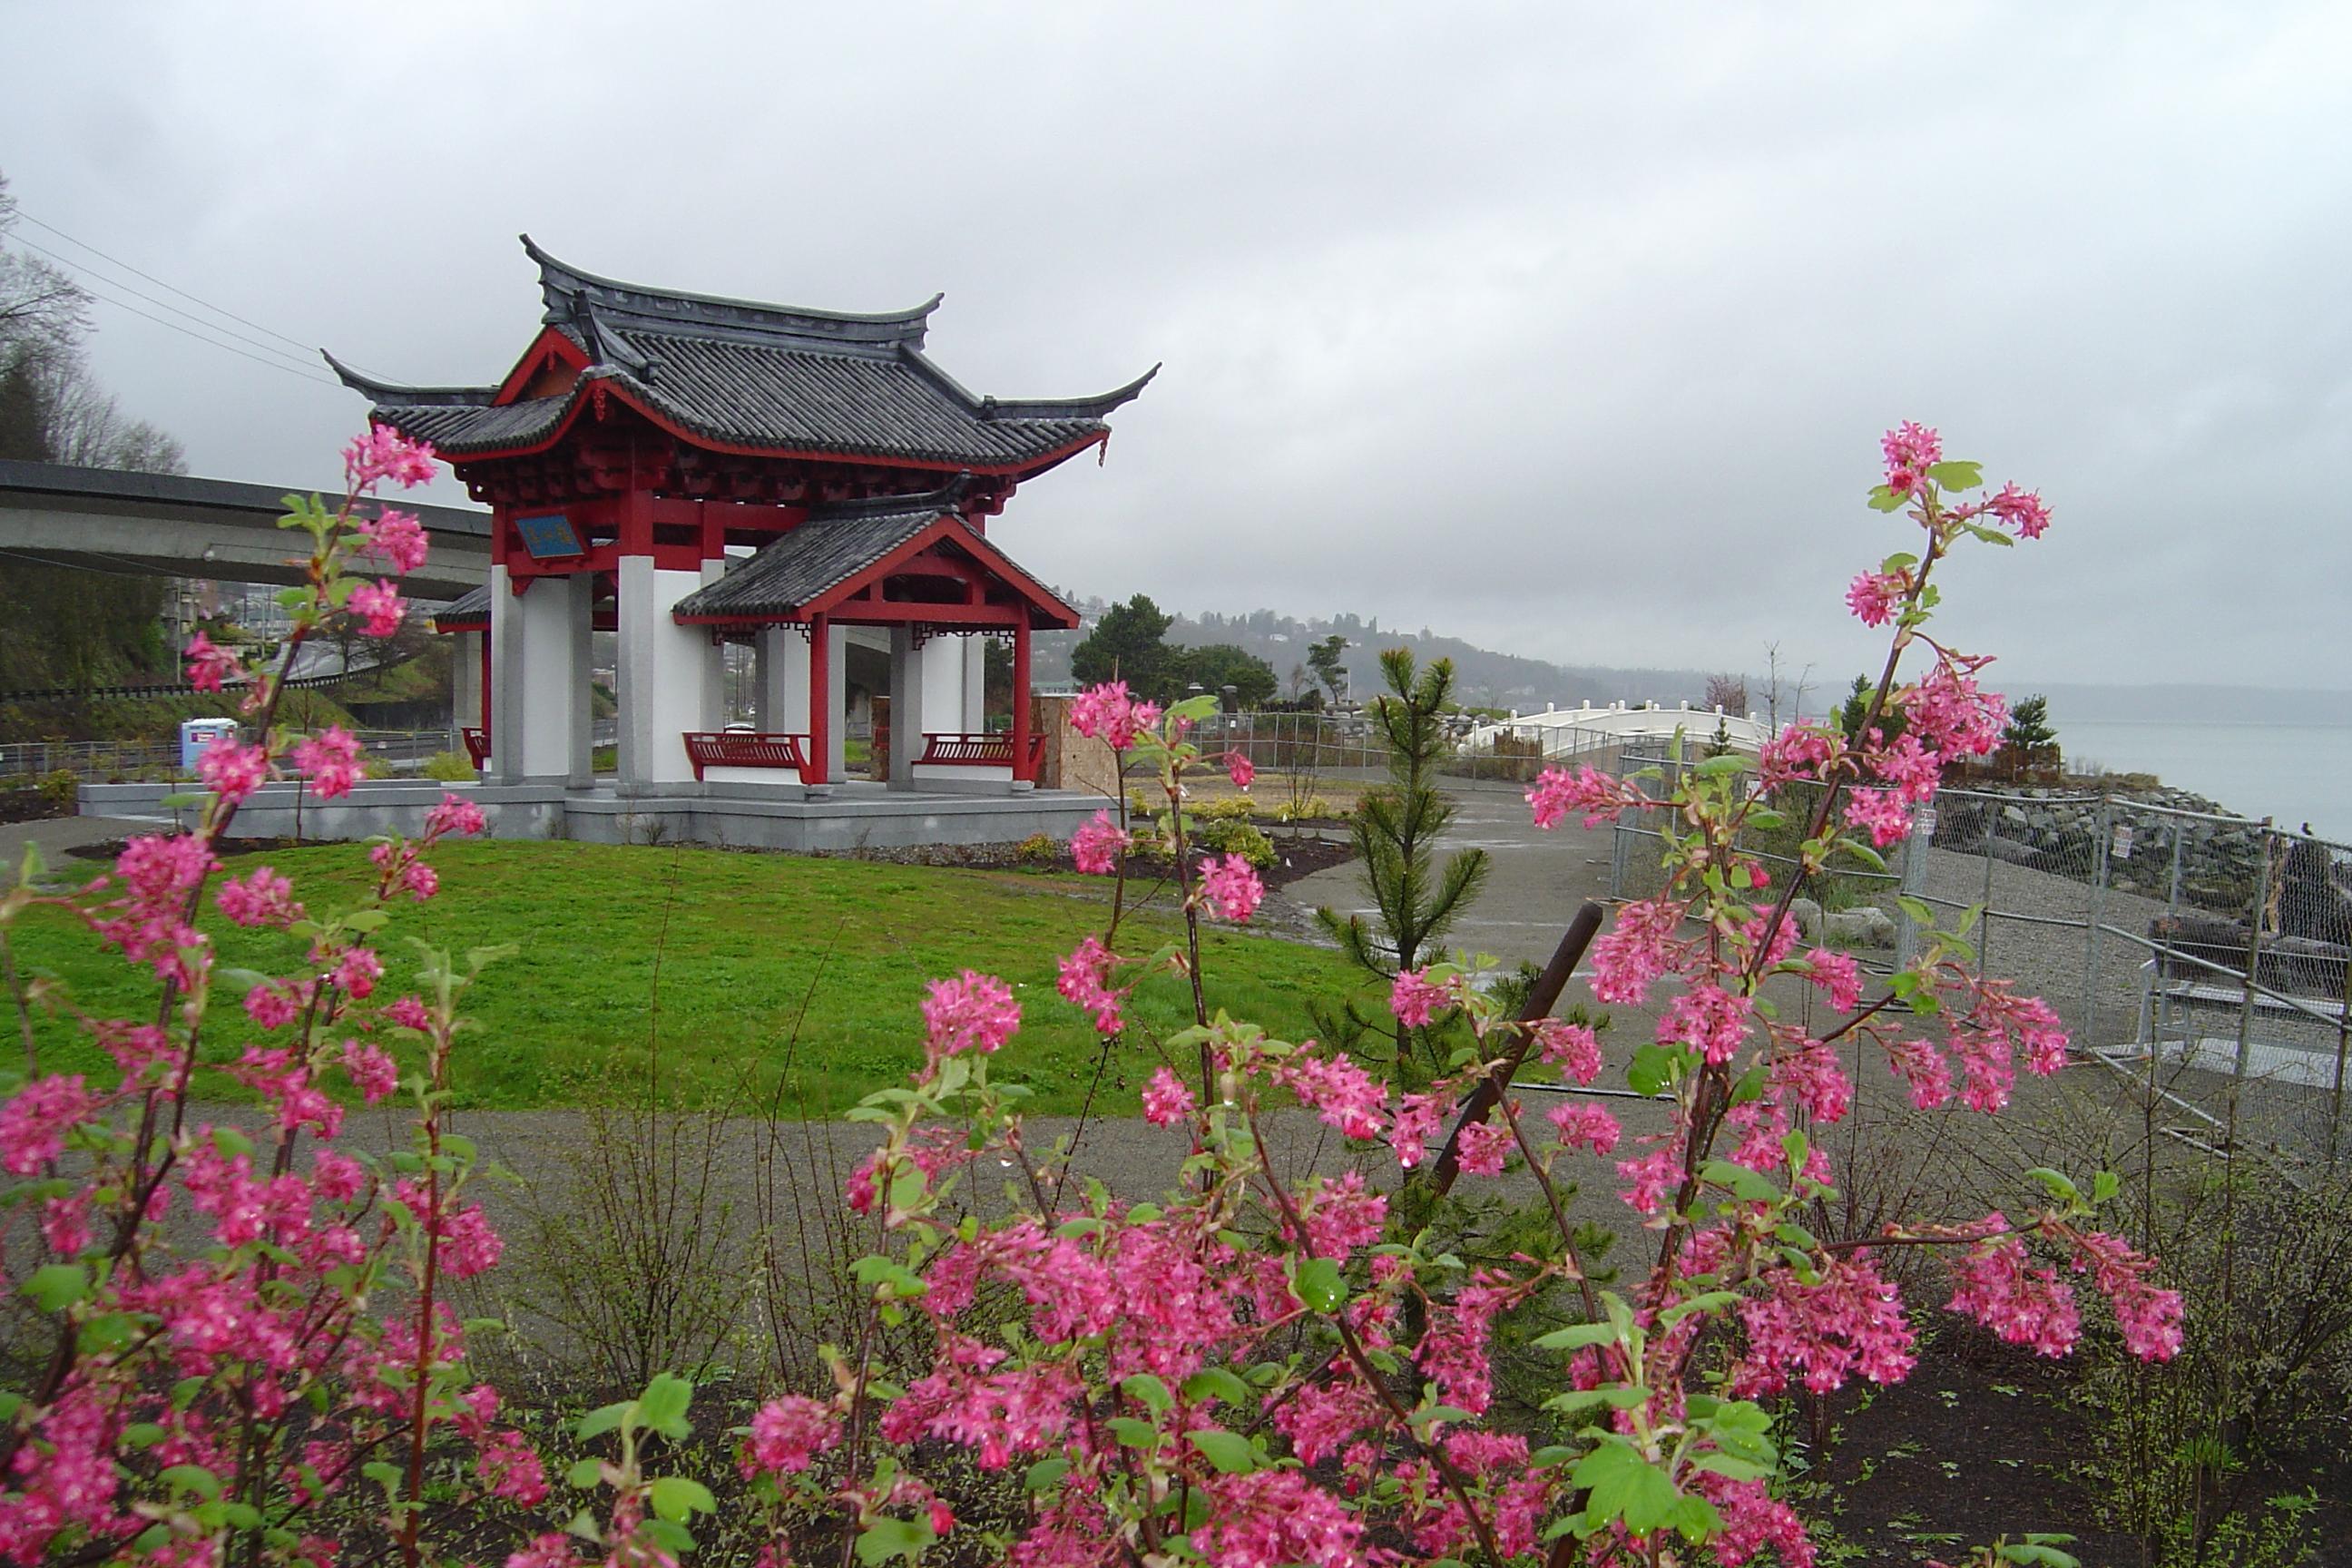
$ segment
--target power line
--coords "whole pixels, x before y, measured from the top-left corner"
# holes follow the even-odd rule
[[[307,344],[215,305],[128,263],[121,261],[34,216],[18,205],[16,216],[112,264],[214,311],[303,351],[306,356],[315,353],[315,345]]]
[[[89,289],[91,297],[126,310],[209,345],[287,374],[319,384],[334,387],[340,384],[325,376],[298,370],[279,361],[268,359],[208,336],[192,328],[139,309],[93,289]]]
[[[111,279],[101,279],[98,280],[186,319],[206,331],[217,332],[264,352],[308,366],[318,363],[309,355],[297,356],[256,339],[218,325],[180,307]],[[52,258],[74,274],[87,268],[85,264],[77,264],[43,246],[20,237],[18,243]],[[86,289],[89,284],[78,278]]]

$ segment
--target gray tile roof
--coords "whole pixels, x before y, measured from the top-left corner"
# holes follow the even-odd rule
[[[880,498],[819,508],[797,527],[732,567],[724,576],[678,601],[672,612],[678,617],[797,618],[804,605],[859,574],[942,519],[961,522],[952,509],[961,487],[960,483],[918,497]],[[1062,601],[1032,575],[971,532],[964,538],[1036,594],[1057,606]],[[1071,625],[1077,617],[1064,607]]]
[[[910,310],[859,317],[647,289],[588,275],[548,257],[525,237],[524,245],[541,268],[547,321],[584,350],[593,365],[568,394],[492,407],[490,388],[406,388],[366,378],[329,358],[341,378],[375,401],[375,416],[454,458],[529,446],[553,434],[596,382],[695,437],[731,447],[892,459],[982,470],[1016,469],[1067,452],[1108,432],[1103,417],[1140,393],[1158,370],[1099,396],[1061,400],[1001,400],[973,395],[920,352],[936,299]]]
[[[486,585],[473,589],[432,614],[436,630],[470,629],[488,624],[490,608],[490,588]]]

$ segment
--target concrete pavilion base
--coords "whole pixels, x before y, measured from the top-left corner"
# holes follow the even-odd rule
[[[657,795],[620,795],[610,787],[574,791],[559,784],[502,784],[382,780],[363,782],[340,800],[302,799],[299,836],[319,841],[356,840],[384,833],[421,834],[425,815],[448,792],[469,797],[482,808],[492,837],[622,844],[683,843],[797,852],[1017,842],[1039,834],[1064,842],[1105,803],[1092,795],[1066,791],[895,791],[872,784],[848,783],[807,791],[795,784],[681,784]],[[85,784],[79,793],[81,814],[193,826],[197,813],[161,804],[179,789],[163,784]],[[239,837],[292,837],[297,832],[295,784],[266,786],[240,808],[234,829]]]

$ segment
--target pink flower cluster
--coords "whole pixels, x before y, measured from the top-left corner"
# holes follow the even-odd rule
[[[347,480],[353,492],[367,492],[387,479],[408,489],[428,482],[434,476],[435,454],[430,443],[412,442],[386,425],[374,425],[364,434],[355,438],[344,449]]]
[[[296,769],[309,778],[310,790],[322,800],[349,795],[354,784],[364,776],[359,741],[339,725],[331,725],[319,734],[296,743],[290,757]]]
[[[1942,460],[1941,438],[1936,430],[1907,420],[1884,435],[1881,445],[1885,468],[1885,483],[1891,489],[1903,494],[1916,493],[1925,482],[1925,470]]]
[[[365,542],[365,552],[384,560],[396,574],[411,574],[423,566],[428,556],[427,536],[415,514],[386,507],[379,517],[361,520],[356,526]]]
[[[1436,1009],[1450,1003],[1451,989],[1446,984],[1429,981],[1424,968],[1400,972],[1392,982],[1390,1003],[1391,1012],[1400,1023],[1409,1027],[1421,1027],[1428,1025]]]
[[[966,970],[957,978],[933,981],[921,1010],[926,1027],[926,1052],[933,1065],[946,1057],[971,1051],[993,1054],[1018,1030],[1021,1011],[1009,985],[998,978]]]
[[[1639,788],[1622,779],[1601,773],[1589,763],[1572,770],[1548,766],[1526,796],[1532,809],[1534,824],[1541,829],[1551,830],[1571,812],[1585,812],[1583,826],[1589,828],[1614,819],[1625,809],[1642,803]]]
[[[1147,1121],[1155,1126],[1168,1126],[1188,1120],[1195,1107],[1194,1096],[1183,1081],[1169,1068],[1162,1066],[1157,1069],[1141,1095],[1143,1113]]]
[[[1156,703],[1132,700],[1124,680],[1096,685],[1084,690],[1073,702],[1070,714],[1071,726],[1084,737],[1103,740],[1116,751],[1126,752],[1158,723],[1160,710]]]
[[[1237,923],[1248,921],[1264,899],[1265,889],[1258,874],[1239,853],[1230,853],[1219,859],[1203,861],[1201,872],[1201,895],[1222,918]]]
[[[348,604],[351,613],[361,619],[363,635],[377,638],[388,638],[399,632],[407,606],[393,584],[387,580],[360,584],[351,594]]]
[[[1123,1007],[1129,991],[1109,985],[1109,978],[1117,959],[1096,936],[1088,935],[1076,951],[1060,960],[1057,990],[1074,1005],[1091,1012],[1097,1033],[1107,1037],[1118,1034],[1124,1026]]]
[[[1117,871],[1119,859],[1130,847],[1130,837],[1112,819],[1107,811],[1097,811],[1091,821],[1078,828],[1070,840],[1074,864],[1080,872],[1090,875],[1111,875]]]
[[[190,685],[198,690],[217,692],[223,689],[226,678],[242,673],[242,662],[235,652],[214,645],[205,633],[199,631],[191,637],[184,655]]]

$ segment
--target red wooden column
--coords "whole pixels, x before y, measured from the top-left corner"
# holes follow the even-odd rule
[[[1013,645],[1012,736],[1013,779],[1034,781],[1030,760],[1031,701],[1031,627],[1025,608],[1015,623]]]
[[[804,784],[829,783],[831,706],[831,689],[829,617],[821,614],[811,616],[807,626],[810,642],[809,742],[801,774]]]

